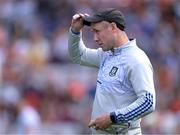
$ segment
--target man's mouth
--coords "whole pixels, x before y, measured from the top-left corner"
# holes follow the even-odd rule
[[[101,43],[99,43],[99,46],[102,47],[104,45]]]

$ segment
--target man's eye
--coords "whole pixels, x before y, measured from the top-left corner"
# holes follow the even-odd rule
[[[98,30],[93,30],[94,33],[99,34],[101,32]]]
[[[100,31],[98,30],[94,31],[98,34]]]

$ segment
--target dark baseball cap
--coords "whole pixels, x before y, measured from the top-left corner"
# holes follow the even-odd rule
[[[92,24],[90,23],[95,23],[103,21],[106,21],[111,23],[112,22],[116,23],[117,27],[122,30],[124,31],[125,27],[125,20],[124,16],[121,11],[117,10],[119,9],[109,8],[105,8],[107,9],[101,9],[97,11],[94,15],[90,16],[86,16],[82,19],[84,19],[84,25],[90,26]]]

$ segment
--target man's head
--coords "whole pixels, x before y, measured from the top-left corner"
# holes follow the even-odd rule
[[[103,50],[103,51],[107,51],[113,49],[115,46],[116,48],[117,35],[122,32],[124,32],[125,26],[125,20],[123,15],[120,11],[116,9],[108,8],[109,9],[105,9],[97,11],[93,16],[86,16],[82,19],[84,19],[84,25],[91,26],[92,29],[94,33],[94,39],[100,46]]]

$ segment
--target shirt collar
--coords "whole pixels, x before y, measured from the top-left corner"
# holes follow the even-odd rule
[[[112,54],[115,55],[121,53],[122,50],[128,48],[132,46],[135,46],[136,44],[136,39],[130,39],[129,42],[117,48],[115,48],[112,50],[111,51]]]

